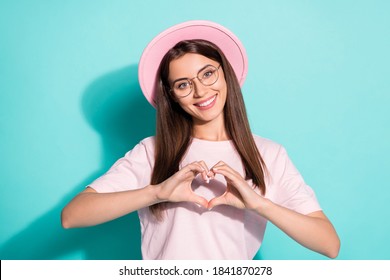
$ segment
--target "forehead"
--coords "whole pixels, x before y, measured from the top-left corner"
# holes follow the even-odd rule
[[[212,65],[217,66],[218,64],[217,62],[204,56],[199,54],[187,53],[181,57],[174,60],[170,62],[169,69],[169,79],[172,81],[181,78],[187,78],[192,77],[197,75],[198,71],[202,69],[207,65]]]

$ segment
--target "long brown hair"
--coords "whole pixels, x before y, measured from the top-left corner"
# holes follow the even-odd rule
[[[259,188],[262,194],[265,195],[265,181],[264,176],[265,165],[254,141],[250,128],[240,86],[236,76],[232,67],[220,49],[214,44],[208,41],[198,39],[181,41],[168,51],[160,63],[158,86],[155,103],[157,111],[155,146],[155,163],[150,184],[158,184],[170,177],[179,170],[179,165],[191,142],[193,125],[191,116],[183,110],[170,93],[170,85],[168,79],[170,62],[183,56],[188,53],[200,54],[221,64],[227,85],[227,97],[224,109],[224,119],[228,137],[233,141],[234,145],[240,156],[245,168],[245,180],[252,179],[253,185]],[[150,206],[150,210],[157,219],[161,220],[165,202]]]

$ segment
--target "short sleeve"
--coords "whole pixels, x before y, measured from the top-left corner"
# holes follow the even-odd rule
[[[308,214],[312,212],[321,210],[321,209],[314,192],[311,187],[307,185],[299,172],[290,159],[285,149],[281,146],[278,153],[276,161],[276,171],[273,177],[276,189],[275,198],[275,202],[280,205],[303,214]]]
[[[112,167],[104,174],[88,185],[97,191],[102,193],[123,191],[141,188],[151,183],[150,182],[152,167],[152,157],[144,142],[139,142],[133,149],[126,153],[123,157],[116,161]]]

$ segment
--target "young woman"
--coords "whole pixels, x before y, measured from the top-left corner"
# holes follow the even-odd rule
[[[306,184],[281,145],[252,134],[248,122],[240,86],[244,81],[247,67],[245,51],[237,38],[229,30],[215,23],[204,21],[191,21],[170,28],[159,35],[148,45],[141,58],[139,69],[140,84],[147,99],[157,110],[157,121],[156,136],[145,139],[112,166],[108,172],[93,182],[67,205],[62,212],[62,223],[65,228],[92,226],[108,221],[138,210],[142,232],[142,253],[144,259],[252,259],[261,245],[267,220],[271,222],[303,246],[332,258],[338,255],[340,243],[334,228],[321,209],[312,189]]]

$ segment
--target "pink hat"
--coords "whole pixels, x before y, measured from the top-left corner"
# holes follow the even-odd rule
[[[175,45],[180,41],[184,40],[199,39],[203,39],[214,43],[220,48],[229,61],[233,68],[240,84],[242,86],[246,77],[248,66],[246,52],[242,44],[236,36],[230,31],[221,25],[208,21],[189,21],[170,27],[155,37],[147,46],[143,52],[140,60],[138,69],[139,81],[142,91],[149,103],[155,107],[154,98],[156,91],[158,78],[157,73],[160,63],[165,54]]]

